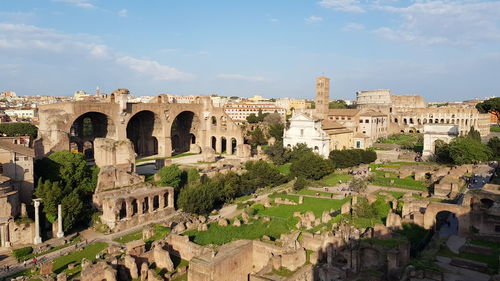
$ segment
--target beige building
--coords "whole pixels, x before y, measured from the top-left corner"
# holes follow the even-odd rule
[[[31,203],[32,195],[34,187],[34,160],[35,154],[33,149],[26,146],[27,145],[19,144],[20,140],[13,138],[8,138],[5,140],[0,139],[0,168],[3,175],[8,177],[12,180],[12,184],[19,193],[20,200],[24,203],[29,204]]]
[[[358,108],[375,110],[384,113],[388,119],[388,134],[407,133],[423,133],[423,129],[426,124],[444,124],[457,125],[461,135],[468,133],[472,127],[479,131],[482,137],[489,134],[489,127],[487,123],[488,114],[480,114],[471,103],[465,103],[458,105],[448,105],[437,107],[429,108],[421,95],[397,95],[391,94],[389,90],[372,90],[357,92],[357,102]]]
[[[330,80],[329,78],[324,76],[319,76],[321,77],[316,78],[316,96],[315,113],[316,117],[320,119],[325,120],[327,116],[329,108],[330,86]]]
[[[276,100],[276,106],[286,109],[286,114],[288,115],[292,114],[292,111],[303,112],[306,108],[306,100],[304,99],[284,98],[283,98]]]
[[[286,114],[286,109],[277,106],[273,103],[250,103],[245,102],[241,103],[228,104],[223,107],[226,114],[234,121],[240,123],[245,122],[247,117],[252,114],[258,115],[259,112],[272,114],[273,113],[278,113],[284,118]]]

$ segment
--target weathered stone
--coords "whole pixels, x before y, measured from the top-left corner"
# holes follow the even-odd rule
[[[224,227],[228,226],[228,221],[226,219],[222,218],[218,220],[218,225]]]
[[[154,230],[153,226],[149,225],[145,227],[144,226],[142,233],[143,240],[147,240],[154,236],[155,233]]]
[[[174,233],[181,233],[185,231],[186,229],[184,222],[179,222],[174,228],[174,230],[173,228]]]
[[[141,265],[140,274],[140,280],[142,281],[146,281],[148,277],[148,274],[149,266],[147,262],[143,262]]]
[[[198,218],[199,222],[202,223],[206,223],[207,220],[205,216],[201,216],[201,214]]]
[[[332,218],[329,212],[328,211],[324,211],[322,214],[321,222],[324,223],[328,223]]]
[[[57,275],[57,279],[55,280],[60,281],[67,281],[67,274],[63,272],[64,273],[61,273]]]
[[[135,260],[132,256],[128,255],[126,255],[124,259],[124,266],[127,268],[132,279],[135,279],[139,277],[137,264]]]
[[[158,268],[163,268],[169,270],[167,271],[172,271],[174,270],[174,266],[169,254],[168,251],[165,250],[158,246],[154,248],[153,253],[155,263]]]
[[[376,224],[373,229],[374,234],[373,235],[374,238],[379,239],[389,239],[392,237],[390,229],[385,226],[380,224]]]
[[[246,211],[243,211],[242,214],[242,220],[246,223],[248,223],[250,217]]]
[[[264,222],[269,222],[271,220],[270,217],[266,217],[268,216],[262,218],[263,223]]]
[[[270,241],[271,239],[269,236],[265,235],[263,235],[262,238],[262,240]]]
[[[312,252],[309,256],[309,262],[314,265],[318,263],[319,259],[318,252]]]
[[[351,212],[351,203],[349,202],[347,202],[343,204],[341,208],[341,214],[350,214]]]
[[[306,252],[304,248],[291,252],[282,254],[281,257],[281,265],[291,271],[294,271],[303,266],[306,261]]]
[[[207,224],[203,223],[201,224],[199,224],[198,227],[198,231],[207,231],[208,229],[208,228]]]
[[[304,200],[304,196],[300,195],[302,196],[299,196],[299,199],[298,204],[303,204]]]
[[[402,228],[401,219],[401,217],[397,214],[393,212],[389,212],[386,219],[386,225],[388,228],[393,230],[400,229]]]
[[[236,218],[233,222],[233,226],[237,227],[241,226],[241,224],[240,220]]]

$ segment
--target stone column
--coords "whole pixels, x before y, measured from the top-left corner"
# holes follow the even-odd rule
[[[159,209],[161,209],[165,208],[165,199],[163,194],[158,195],[159,197]]]
[[[216,137],[216,153],[221,153],[222,151],[222,137]]]
[[[151,197],[148,197],[149,207],[148,205],[149,209],[149,213],[152,213],[154,211],[153,206],[153,196],[149,196]]]
[[[34,242],[32,243],[36,244],[34,245],[42,243],[42,239],[40,235],[40,230],[39,213],[40,199],[34,199],[35,215],[35,233]]]
[[[0,247],[5,247],[6,240],[5,237],[5,224],[1,225],[0,226]]]
[[[62,218],[62,206],[60,203],[58,206],[58,220],[57,218],[58,224],[58,228],[57,237],[60,238],[64,237]]]
[[[171,207],[174,208],[174,195],[173,190],[172,190],[168,192],[168,203],[167,207]]]
[[[131,200],[127,200],[125,201],[126,205],[126,218],[131,218],[133,214],[133,210],[131,202]]]
[[[142,215],[143,213],[143,204],[144,198],[138,198],[137,201],[137,205],[138,215]]]

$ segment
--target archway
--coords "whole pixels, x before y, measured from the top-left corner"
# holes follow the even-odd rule
[[[197,117],[193,112],[189,111],[184,111],[177,115],[172,124],[170,135],[172,140],[172,153],[175,154],[186,152],[190,150],[191,144],[196,144],[196,133],[198,126],[199,121]]]
[[[154,113],[150,111],[140,111],[133,116],[129,121],[127,125],[127,138],[130,139],[133,144],[135,151],[139,157],[144,157],[153,155],[158,154],[158,142],[156,138],[153,134],[155,126],[155,120],[156,118]]]
[[[236,152],[237,142],[235,138],[231,138],[231,154],[235,154]]]
[[[138,203],[136,199],[133,199],[131,204],[132,206],[132,215],[134,215],[138,213]]]
[[[458,220],[455,214],[449,211],[444,210],[446,211],[441,211],[436,214],[436,221],[434,226],[436,231],[438,231],[440,239],[441,238],[443,238],[458,234],[459,225]]]
[[[215,136],[212,136],[211,139],[211,147],[215,150],[216,150],[216,146],[217,140]]]
[[[223,153],[227,152],[227,141],[225,137],[221,137],[221,153]]]
[[[120,220],[125,218],[126,216],[126,204],[123,200],[120,205],[119,218]]]
[[[97,112],[88,112],[81,115],[74,120],[70,128],[70,145],[69,149],[76,152],[76,151],[84,153],[86,149],[92,149],[92,150],[88,151],[88,158],[93,158],[93,145],[95,138],[111,138],[115,136],[116,130],[114,123],[107,115]]]

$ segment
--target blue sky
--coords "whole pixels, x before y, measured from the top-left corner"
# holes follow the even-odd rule
[[[0,91],[11,90],[21,94],[71,95],[79,88],[92,93],[97,85],[106,93],[118,88],[129,88],[134,95],[154,95],[159,93],[188,94],[212,94],[248,96],[259,94],[268,97],[287,97],[314,98],[314,77],[324,75],[332,78],[331,99],[355,99],[355,91],[371,89],[389,89],[398,94],[422,94],[428,101],[459,100],[498,95],[500,86],[500,1],[460,0],[447,1],[347,0],[277,0],[231,1],[185,0],[179,1],[87,0],[2,0],[0,7]]]

